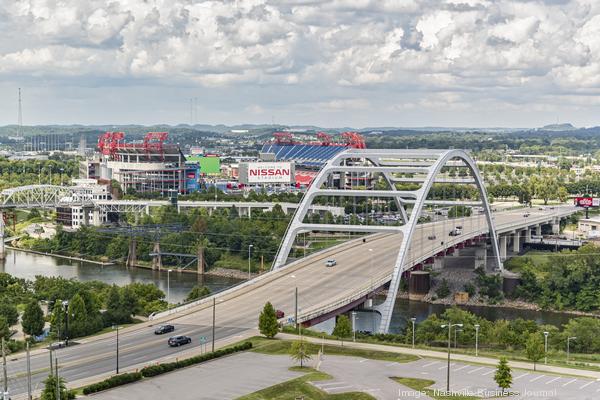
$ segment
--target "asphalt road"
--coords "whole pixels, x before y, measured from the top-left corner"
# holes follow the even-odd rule
[[[269,279],[255,281],[249,290],[237,290],[232,294],[217,297],[216,310],[216,340],[232,337],[256,328],[259,313],[266,302],[270,301],[275,308],[283,310],[287,316],[293,315],[295,300],[295,288],[298,288],[300,313],[307,312],[348,297],[358,289],[368,287],[374,279],[391,275],[402,238],[402,234],[380,234],[371,238],[365,243],[355,241],[323,253],[307,257],[294,267],[279,270]],[[162,319],[176,325],[176,334],[186,334],[193,338],[192,344],[176,348],[169,348],[166,343],[168,336],[155,336],[149,322],[127,329],[120,336],[120,364],[121,370],[146,363],[196,347],[199,353],[199,336],[205,336],[211,341],[212,309],[210,304]],[[62,375],[69,382],[104,374],[115,369],[116,340],[115,334],[89,339],[87,343],[56,351]],[[483,216],[472,217],[420,225],[415,234],[410,248],[408,260],[412,262],[429,253],[436,253],[450,243],[463,241],[477,232],[487,230]],[[530,209],[530,216],[525,219],[523,209],[495,214],[495,223],[500,229],[515,223],[526,225],[555,212]],[[21,354],[8,361],[9,387],[11,394],[23,393],[26,389],[25,372],[25,362]],[[49,358],[46,352],[32,356],[32,366],[34,387],[39,387],[41,382],[48,374]],[[455,225],[463,225],[463,236],[453,237],[448,235]],[[324,261],[335,257],[338,265],[332,268],[325,268]],[[427,239],[431,235],[436,235],[436,240]]]

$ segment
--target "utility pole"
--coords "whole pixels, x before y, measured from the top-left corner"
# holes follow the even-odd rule
[[[1,349],[2,353],[3,369],[3,392],[6,393],[8,392],[7,368],[6,359],[5,345],[5,341],[4,338],[2,338]]]
[[[55,358],[55,369],[56,389],[56,399],[59,400],[61,399],[60,386],[60,380],[58,368],[58,358]]]
[[[213,297],[213,306],[212,325],[212,352],[216,351],[215,350],[215,324],[216,316],[215,312],[217,311],[215,310],[216,304],[216,299],[217,298]]]
[[[27,383],[28,395],[27,400],[32,400],[32,391],[31,372],[30,351],[30,347],[29,342],[27,342],[26,347],[26,358],[27,364],[26,362],[27,368]]]
[[[295,291],[295,321],[297,330],[300,332],[300,326],[298,322],[298,289],[296,286]]]

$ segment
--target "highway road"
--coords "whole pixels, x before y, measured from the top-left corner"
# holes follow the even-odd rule
[[[300,314],[306,314],[351,297],[360,289],[368,289],[376,282],[387,279],[391,276],[402,235],[394,233],[372,235],[365,244],[359,239],[313,255],[272,273],[262,279],[256,279],[247,287],[216,296],[216,339],[231,338],[256,329],[259,313],[267,300],[290,316],[294,314],[295,288],[298,288]],[[204,336],[211,340],[212,301],[183,312],[125,329],[120,334],[120,364],[121,370],[144,365],[161,358],[195,348],[199,351],[199,337]],[[112,333],[88,339],[85,343],[56,351],[62,376],[69,382],[105,374],[115,370],[116,336]],[[438,252],[451,243],[460,242],[488,230],[483,215],[419,225],[413,240],[408,259],[413,264]],[[573,211],[573,207],[558,207],[553,210],[528,209],[529,216],[525,218],[523,209],[493,214],[499,231],[504,232],[549,220],[558,213],[567,213]],[[8,360],[9,389],[12,395],[25,393],[26,387],[24,355],[18,355]],[[169,348],[166,342],[169,335],[154,335],[152,326],[168,321],[176,326],[176,334],[184,334],[192,337],[192,344],[176,348]],[[39,388],[48,373],[49,361],[48,352],[44,351],[32,355],[33,386]],[[457,237],[449,236],[449,232],[457,225],[463,226],[463,234]],[[327,269],[324,264],[328,258],[336,258],[337,266]],[[436,240],[427,239],[435,234]]]

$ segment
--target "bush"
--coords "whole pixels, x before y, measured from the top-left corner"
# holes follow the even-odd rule
[[[465,292],[469,295],[469,298],[471,298],[475,296],[476,292],[476,287],[471,283],[466,283],[463,288]]]
[[[87,395],[93,393],[99,392],[105,390],[137,381],[141,380],[143,376],[141,372],[135,372],[133,373],[127,373],[116,375],[97,383],[89,385],[83,388],[83,394]]]
[[[450,290],[448,282],[446,279],[443,279],[440,284],[438,288],[436,290],[436,295],[440,298],[445,298],[450,294]]]
[[[242,351],[248,350],[252,348],[252,342],[245,342],[245,343],[232,347],[217,350],[213,352],[195,356],[174,362],[158,364],[145,367],[139,372],[145,377],[152,377],[178,369],[201,363],[227,355]]]

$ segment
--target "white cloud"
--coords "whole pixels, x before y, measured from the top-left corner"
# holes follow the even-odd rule
[[[152,86],[191,86],[224,91],[237,87],[276,88],[290,94],[279,97],[282,106],[303,103],[317,104],[332,110],[341,107],[367,109],[382,100],[369,96],[395,96],[401,92],[421,93],[417,99],[402,99],[391,103],[437,107],[448,103],[448,96],[465,91],[478,94],[460,99],[461,108],[497,97],[501,102],[518,104],[525,96],[529,101],[547,103],[549,95],[600,95],[600,3],[594,0],[549,1],[539,0],[448,0],[441,2],[426,0],[234,0],[216,1],[168,0],[122,0],[114,3],[101,0],[1,0],[0,21],[6,28],[0,42],[0,76],[4,81],[29,76],[37,77],[52,85],[101,85],[102,79]],[[272,108],[254,98],[239,111],[253,112]],[[318,93],[322,100],[312,98]]]

